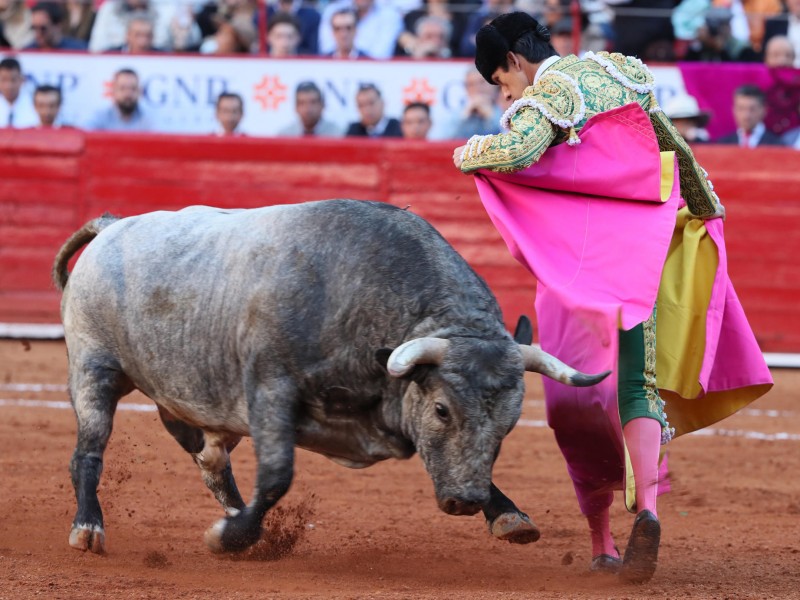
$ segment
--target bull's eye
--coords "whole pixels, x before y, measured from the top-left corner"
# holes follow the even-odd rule
[[[441,403],[437,402],[435,405],[436,414],[442,421],[447,422],[449,419],[450,414],[448,408]]]

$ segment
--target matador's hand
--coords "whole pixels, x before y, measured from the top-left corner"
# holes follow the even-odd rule
[[[464,151],[465,145],[457,147],[454,151],[453,156],[453,161],[456,168],[460,169],[463,161],[462,156]]]

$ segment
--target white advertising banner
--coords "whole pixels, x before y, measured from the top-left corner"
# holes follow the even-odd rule
[[[214,107],[217,96],[224,91],[240,93],[245,103],[245,114],[241,126],[242,132],[255,136],[271,136],[294,121],[294,90],[299,83],[312,80],[321,88],[326,100],[325,118],[344,128],[358,117],[354,97],[360,83],[374,83],[382,90],[388,116],[400,118],[404,105],[418,100],[430,104],[433,123],[430,139],[450,138],[466,101],[464,78],[471,61],[373,61],[369,60],[347,61],[320,59],[270,59],[262,57],[219,57],[195,55],[146,55],[51,53],[22,52],[16,55],[26,76],[28,94],[36,85],[47,84],[61,87],[64,99],[62,121],[80,127],[89,122],[94,113],[109,106],[112,76],[120,68],[131,68],[139,74],[142,90],[141,107],[163,132],[207,134],[215,131]],[[652,68],[659,86],[656,92],[661,103],[684,88],[680,71],[674,67]]]

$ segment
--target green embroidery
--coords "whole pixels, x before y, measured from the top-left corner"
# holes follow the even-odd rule
[[[555,71],[560,71],[576,80],[582,92],[586,109],[584,119],[574,127],[579,130],[590,116],[636,102],[647,112],[655,106],[651,93],[639,93],[623,85],[600,64],[591,60],[583,61],[571,54],[555,62],[540,78],[535,85],[526,89],[523,98],[531,98],[544,105],[556,120],[572,121],[579,112],[580,100],[573,86],[558,76],[547,76]],[[510,133],[494,135],[482,145],[483,151],[462,163],[462,171],[467,172],[483,168],[501,172],[511,172],[523,169],[537,161],[550,145],[560,143],[567,139],[568,132],[554,125],[536,108],[523,105],[510,120]],[[659,111],[650,113],[660,151],[675,151],[679,162],[681,194],[694,216],[709,217],[717,211],[718,199],[709,184],[702,169],[697,163],[690,148],[664,114]],[[652,76],[634,59],[619,54],[597,53],[613,63],[615,68],[626,78],[639,85],[652,85]]]

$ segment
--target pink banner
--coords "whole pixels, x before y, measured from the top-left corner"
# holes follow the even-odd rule
[[[768,113],[765,121],[768,129],[779,135],[800,125],[800,70],[789,68],[768,68],[761,64],[731,63],[680,63],[679,67],[687,92],[696,98],[701,109],[709,111],[712,115],[708,128],[712,140],[734,132],[736,128],[732,113],[733,97],[736,88],[745,84],[754,84],[761,88],[767,96]]]

